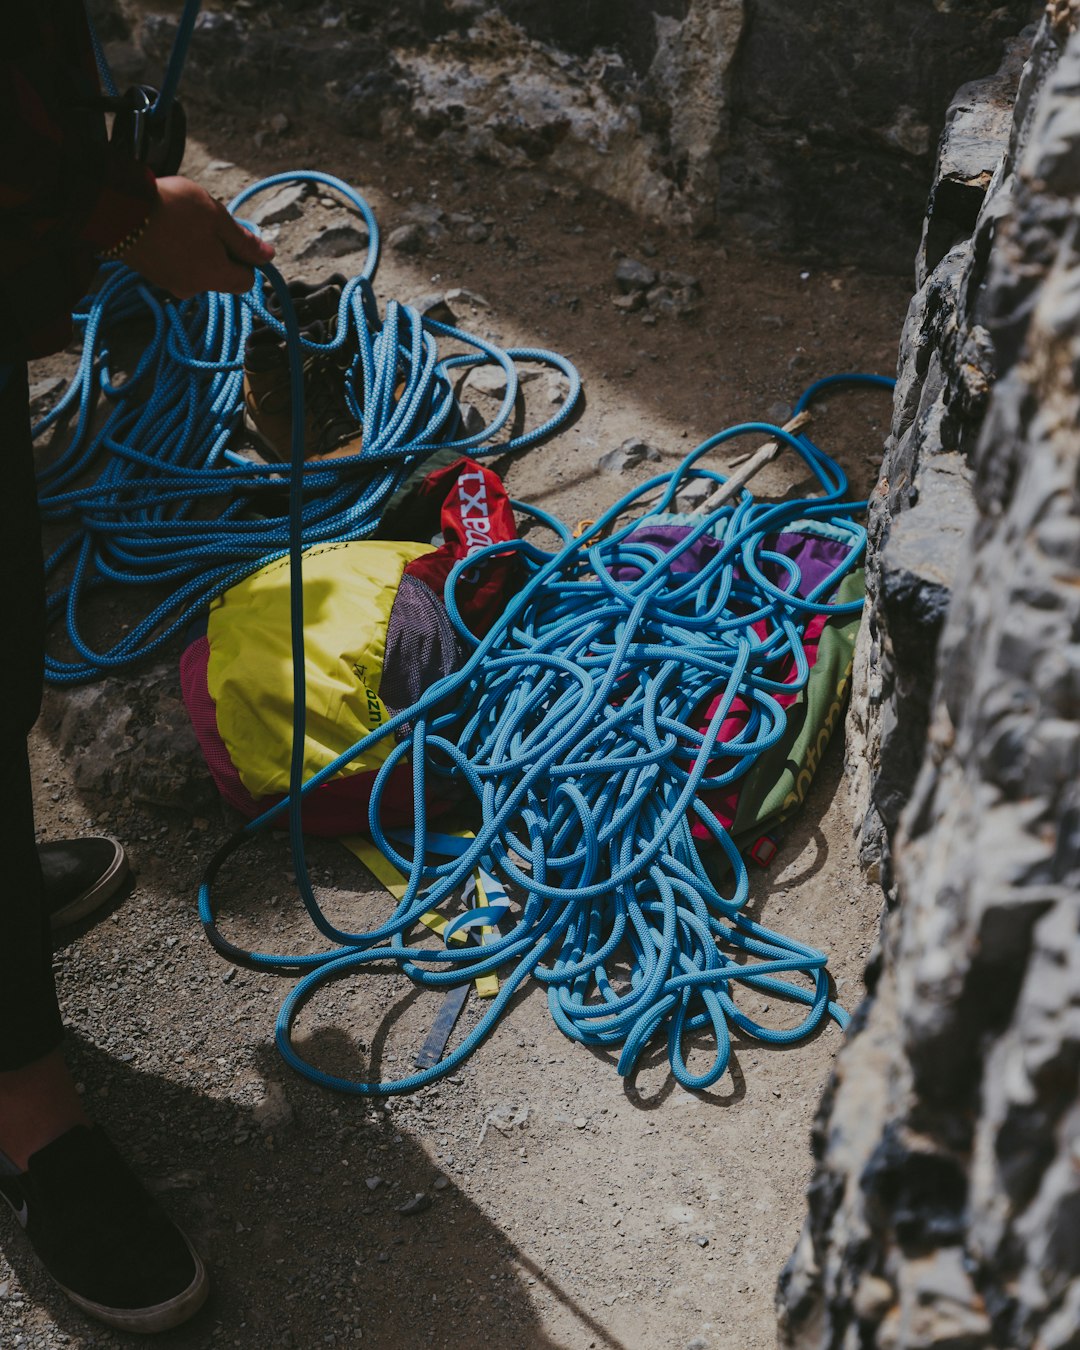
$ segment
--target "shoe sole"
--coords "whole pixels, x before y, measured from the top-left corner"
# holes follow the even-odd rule
[[[130,877],[130,867],[124,848],[115,840],[115,851],[112,864],[92,887],[50,915],[50,924],[53,931],[66,927],[86,917],[111,899]]]
[[[150,1308],[132,1310],[112,1308],[85,1298],[58,1281],[53,1281],[74,1304],[89,1316],[108,1326],[121,1331],[136,1333],[156,1333],[171,1330],[193,1317],[204,1306],[209,1294],[210,1282],[203,1262],[185,1235],[181,1233],[195,1264],[196,1274],[192,1283],[184,1292],[172,1299]]]

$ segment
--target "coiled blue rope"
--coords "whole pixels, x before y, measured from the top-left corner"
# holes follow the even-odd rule
[[[706,1088],[723,1076],[730,1058],[730,1027],[777,1045],[804,1038],[828,1015],[843,1025],[847,1016],[830,998],[825,954],[754,922],[741,912],[749,891],[745,866],[734,843],[701,796],[733,783],[783,734],[785,714],[775,695],[800,688],[809,675],[800,637],[810,615],[858,610],[835,601],[835,587],[865,549],[865,535],[856,518],[865,504],[843,502],[848,483],[840,467],[807,438],[764,423],[743,423],[704,441],[676,470],[633,489],[578,540],[548,514],[515,502],[555,531],[563,545],[552,554],[519,539],[514,546],[530,577],[493,629],[479,642],[468,633],[455,604],[455,586],[463,570],[508,545],[487,549],[453,569],[444,594],[460,638],[474,649],[465,665],[305,783],[302,777],[304,725],[301,478],[293,472],[291,559],[295,724],[290,796],[223,844],[208,867],[199,890],[199,915],[212,945],[232,961],[301,977],[281,1006],[275,1034],[280,1053],[297,1071],[325,1087],[365,1095],[408,1093],[453,1071],[491,1032],[511,998],[530,976],[546,987],[551,1016],[567,1035],[585,1044],[621,1046],[617,1070],[628,1076],[653,1036],[664,1034],[672,1073],[686,1088]],[[381,962],[392,962],[422,986],[439,990],[498,969],[503,984],[476,1027],[435,1066],[392,1081],[360,1081],[329,1074],[303,1059],[291,1041],[299,1008],[325,984]],[[387,922],[361,934],[338,929],[319,908],[307,872],[301,823],[301,799],[382,738],[394,738],[411,729],[389,752],[370,795],[369,826],[377,846],[409,877],[405,893]],[[211,889],[225,859],[287,810],[298,887],[313,924],[332,945],[323,952],[299,955],[248,951],[229,942],[218,927]],[[725,480],[699,463],[718,444],[747,433],[771,435],[802,458],[822,488],[818,496],[778,505],[756,502],[749,491],[706,517],[669,553],[635,541],[643,499],[662,494],[643,519],[666,512],[689,479]],[[510,929],[478,948],[420,946],[415,939],[421,913],[453,904],[479,865],[518,896]],[[848,542],[847,557],[805,595],[795,563],[767,547],[770,537],[804,519],[824,520]],[[471,797],[479,823],[472,841],[447,841],[427,830],[425,796],[428,777],[452,782],[459,798]],[[382,830],[379,804],[391,774],[406,755],[413,766],[415,830],[405,839]],[[795,1027],[766,1027],[739,1008],[734,994],[740,985],[803,1005],[807,1013]],[[706,532],[721,541],[712,559],[694,575],[672,571],[677,560]],[[847,382],[892,388],[884,377],[845,374],[812,385],[798,404],[800,411],[823,389]],[[686,1063],[685,1038],[701,1031],[712,1039],[711,1063],[695,1070]],[[721,744],[720,731],[737,697],[749,710],[738,733]],[[690,826],[697,819],[707,828],[713,857],[703,856]],[[621,984],[609,972],[616,961],[630,968]]]
[[[242,298],[210,293],[181,304],[166,299],[119,262],[104,267],[99,287],[75,316],[84,341],[78,371],[56,408],[33,429],[37,438],[71,419],[71,436],[38,480],[42,517],[68,527],[63,541],[46,560],[50,638],[45,678],[56,684],[79,683],[125,667],[158,651],[218,594],[289,547],[289,518],[274,504],[284,485],[282,466],[253,462],[232,449],[243,415],[243,349],[255,318],[284,335],[286,326],[265,307],[260,284]],[[344,379],[350,406],[364,432],[359,454],[305,465],[298,525],[302,545],[367,537],[377,526],[388,501],[408,475],[437,449],[453,449],[476,456],[522,450],[545,440],[575,413],[581,384],[573,364],[555,353],[531,348],[505,349],[390,300],[381,319],[372,287],[378,259],[378,227],[368,203],[345,182],[322,173],[297,172],[275,175],[242,192],[229,207],[236,212],[255,195],[289,182],[311,183],[342,197],[366,222],[370,238],[362,270],[343,287],[335,334],[326,344],[295,336],[297,351],[351,354]],[[560,371],[568,384],[564,403],[540,425],[510,437],[504,434],[518,396],[519,362],[538,362]],[[96,648],[88,634],[93,597],[105,587],[142,590],[160,584],[169,590],[112,645]],[[464,434],[453,387],[464,369],[494,363],[506,373],[507,389],[497,414],[479,432]],[[134,368],[124,381],[113,375],[114,357],[137,322],[149,335]],[[102,425],[94,425],[98,399],[108,412]]]

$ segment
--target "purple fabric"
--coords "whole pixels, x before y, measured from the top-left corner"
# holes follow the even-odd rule
[[[807,533],[784,532],[777,536],[774,543],[771,538],[767,538],[767,547],[792,559],[801,572],[797,595],[804,596],[810,594],[820,583],[841,567],[850,554],[850,546],[842,541]],[[787,579],[783,569],[775,564],[763,568],[765,575],[783,587]]]
[[[781,553],[792,559],[801,572],[797,595],[806,596],[841,566],[850,553],[849,545],[839,540],[808,533],[790,531],[766,537],[765,546],[768,551]],[[633,532],[626,542],[648,544],[667,552],[675,548],[691,531],[691,527],[679,524],[649,524]],[[702,535],[688,550],[673,561],[670,571],[674,574],[688,574],[703,570],[715,557],[721,546],[721,542],[711,535]],[[765,561],[762,571],[775,584],[786,588],[787,574],[782,566]],[[625,562],[611,569],[616,580],[629,581],[641,576],[641,568]]]
[[[654,546],[665,552],[673,550],[691,531],[690,526],[650,524],[635,531],[628,537],[627,544],[641,543]],[[670,571],[674,574],[699,572],[713,559],[720,548],[720,542],[712,535],[703,535],[685,552],[673,561]],[[632,564],[623,564],[611,569],[617,580],[633,580],[641,575],[641,568]]]

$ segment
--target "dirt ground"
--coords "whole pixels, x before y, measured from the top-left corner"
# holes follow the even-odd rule
[[[210,819],[113,798],[82,799],[45,728],[34,733],[41,835],[107,831],[126,839],[137,875],[133,889],[110,914],[55,952],[73,1065],[93,1112],[203,1250],[214,1276],[211,1303],[189,1326],[161,1338],[164,1347],[418,1346],[632,1350],[762,1350],[775,1344],[774,1283],[802,1224],[812,1115],[842,1036],[833,1024],[791,1049],[736,1041],[731,1070],[714,1091],[692,1094],[674,1085],[658,1052],[629,1083],[616,1074],[612,1055],[571,1044],[555,1028],[539,989],[519,997],[491,1040],[452,1078],[415,1095],[382,1103],[330,1094],[293,1075],[273,1049],[273,1019],[290,982],[229,967],[205,943],[195,912],[200,868],[235,822],[223,806]],[[588,401],[578,422],[554,442],[503,467],[512,494],[575,522],[619,498],[634,476],[599,470],[597,458],[633,435],[648,440],[671,466],[705,436],[738,419],[778,417],[814,377],[850,369],[891,373],[909,287],[906,280],[758,258],[734,241],[667,236],[578,188],[369,142],[348,143],[322,127],[261,128],[197,114],[187,168],[223,198],[272,171],[312,167],[339,175],[367,195],[386,234],[419,202],[445,210],[441,236],[413,256],[386,250],[375,284],[381,301],[462,286],[487,302],[460,313],[461,322],[503,342],[551,346],[578,364]],[[857,873],[836,744],[771,869],[754,873],[753,915],[827,951],[842,1003],[853,1009],[879,917],[879,896]],[[436,995],[416,994],[402,976],[374,975],[337,986],[301,1022],[298,1040],[313,1056],[370,1075],[403,1073],[433,1015]],[[48,1284],[8,1215],[0,1216],[0,1346],[48,1349],[136,1344],[87,1322]],[[292,950],[312,940],[296,899],[285,842],[277,838],[244,852],[222,880],[233,935]],[[873,486],[888,418],[887,398],[871,393],[829,397],[815,437],[844,463],[860,494]],[[617,252],[699,277],[705,304],[695,316],[647,321],[612,306]],[[337,843],[312,848],[314,878],[330,909],[354,922],[385,912],[386,896]],[[277,239],[286,275],[312,275],[289,260],[320,226],[342,222],[344,211],[314,204]],[[756,485],[765,494],[799,481],[799,471],[781,462]],[[401,1213],[422,1192],[421,1213]],[[471,998],[462,1025],[479,1015]]]

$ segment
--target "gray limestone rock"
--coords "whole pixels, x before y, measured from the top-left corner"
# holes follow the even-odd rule
[[[996,348],[979,309],[987,262],[987,222],[996,220],[1001,190],[987,196],[991,183],[1001,180],[1011,130],[1001,108],[1020,80],[1019,49],[1013,43],[998,74],[960,90],[943,135],[918,270],[921,281],[910,307],[901,341],[892,425],[879,485],[871,498],[868,522],[867,619],[856,650],[852,702],[848,720],[847,756],[864,867],[893,891],[890,839],[913,788],[929,726],[935,653],[958,567],[962,564],[974,516],[968,463],[984,417],[995,368]],[[932,228],[941,183],[963,172],[968,193],[978,192],[983,206],[970,223],[967,240],[954,240],[932,267],[929,249],[947,234]],[[953,216],[948,231],[959,228]]]
[[[967,242],[953,240],[935,266],[932,248],[905,341],[889,460],[872,509],[872,626],[864,642],[856,727],[867,753],[879,820],[888,826],[876,856],[893,900],[869,997],[857,1012],[814,1131],[816,1164],[805,1230],[781,1281],[778,1299],[784,1343],[802,1350],[863,1344],[902,1350],[1060,1350],[1080,1344],[1080,669],[1080,244],[1074,208],[1080,193],[1080,2],[1065,0],[1050,7],[1021,80],[1007,153],[989,172],[987,192]],[[988,141],[969,159],[953,144],[941,164],[971,187]],[[949,134],[975,125],[971,88]],[[879,1096],[873,1109],[851,1092],[855,1080]]]

